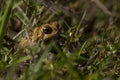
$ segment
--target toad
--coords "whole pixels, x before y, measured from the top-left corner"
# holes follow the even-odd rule
[[[44,24],[39,27],[35,27],[32,31],[33,32],[29,33],[29,39],[25,38],[22,38],[21,43],[20,41],[20,46],[24,47],[22,46],[28,46],[30,42],[30,44],[35,44],[38,40],[43,41],[47,41],[53,38],[58,35],[59,31],[59,26],[58,22],[52,22],[48,24]]]

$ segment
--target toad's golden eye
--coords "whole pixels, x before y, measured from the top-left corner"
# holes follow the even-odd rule
[[[47,26],[43,28],[43,32],[44,34],[48,34],[52,33],[53,30],[52,29],[50,26]]]

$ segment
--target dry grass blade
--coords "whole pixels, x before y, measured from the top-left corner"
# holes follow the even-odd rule
[[[107,9],[103,3],[98,0],[90,0],[93,1],[95,4],[96,2],[96,4],[105,14],[109,14],[107,15],[113,16],[113,13],[112,13]]]

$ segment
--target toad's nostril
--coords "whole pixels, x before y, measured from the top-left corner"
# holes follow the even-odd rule
[[[48,34],[52,33],[53,30],[52,29],[50,26],[45,26],[47,27],[43,28],[43,32],[44,34]]]

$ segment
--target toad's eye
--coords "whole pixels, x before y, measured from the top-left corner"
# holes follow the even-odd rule
[[[48,34],[52,33],[53,30],[52,29],[50,26],[45,26],[47,27],[43,28],[43,33]]]

